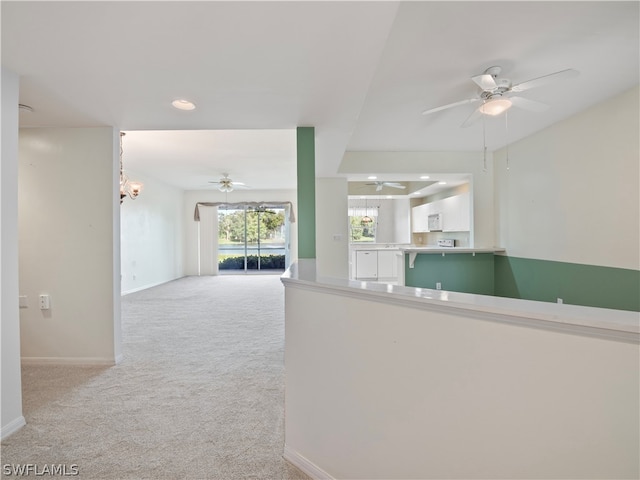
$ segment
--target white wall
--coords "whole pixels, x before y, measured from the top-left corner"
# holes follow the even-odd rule
[[[120,355],[120,302],[119,199],[117,195],[119,137],[114,128],[30,128],[20,130],[19,149],[19,254],[20,294],[28,296],[28,308],[20,309],[22,360],[36,362],[114,364]],[[39,310],[38,297],[41,293],[51,296],[51,309]]]
[[[188,220],[184,214],[184,194],[182,190],[168,185],[148,176],[132,171],[127,171],[129,178],[144,183],[143,192],[134,200],[126,197],[121,207],[121,255],[122,293],[128,293],[164,283],[183,276],[184,234],[184,227]]]
[[[499,242],[512,256],[633,269],[640,269],[639,254],[640,209],[639,88],[631,90],[509,146],[509,170],[506,165],[506,150],[495,153],[496,197]]]
[[[474,234],[472,241],[475,247],[496,246],[494,211],[493,160],[491,155],[487,154],[487,167],[485,172],[482,153],[466,152],[346,152],[339,170],[340,174],[377,172],[381,174],[388,173],[400,174],[405,173],[465,173],[471,175],[472,183],[471,187],[474,209]]]
[[[1,266],[0,270],[1,360],[1,430],[0,435],[3,439],[25,424],[22,408],[20,356],[20,328],[18,306],[18,209],[17,205],[18,193],[18,123],[19,77],[3,67],[1,73],[1,103],[2,109],[1,136],[0,201],[0,211],[1,217],[0,254]]]
[[[480,314],[465,317],[465,311],[437,306],[423,309],[371,300],[335,288],[340,294],[312,290],[308,285],[285,287],[286,383],[285,455],[309,472],[335,479],[482,478],[536,479],[547,478],[638,478],[640,455],[638,398],[640,373],[638,345],[492,321],[493,317]]]
[[[393,237],[394,243],[411,243],[411,224],[410,226],[411,210],[410,201],[407,197],[402,199],[394,199],[393,202],[395,223],[394,221],[394,230]]]
[[[230,202],[255,201],[262,202],[279,201],[292,202],[294,211],[297,217],[297,201],[296,190],[235,190],[227,194],[214,189],[210,190],[184,191],[184,216],[185,220],[184,227],[184,275],[198,275],[198,222],[193,221],[195,205],[199,202]],[[290,251],[292,262],[297,258],[297,225],[291,225]]]
[[[348,207],[348,185],[345,178],[316,178],[316,262],[318,274],[322,276],[342,278],[348,278],[349,272],[349,248]]]

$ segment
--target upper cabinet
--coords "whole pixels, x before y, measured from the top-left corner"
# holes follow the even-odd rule
[[[441,213],[442,221],[442,232],[450,232],[471,231],[471,204],[469,191],[461,194],[414,207],[412,209],[412,232],[417,233],[429,232],[428,223],[428,216],[434,214]]]
[[[471,227],[471,217],[470,212],[471,208],[470,199],[470,194],[467,192],[462,194],[446,198],[441,201],[443,204],[443,232],[449,232],[470,231]]]
[[[424,204],[412,208],[411,222],[412,228],[412,232],[419,233],[428,232],[428,216],[430,213],[429,208],[431,204]]]

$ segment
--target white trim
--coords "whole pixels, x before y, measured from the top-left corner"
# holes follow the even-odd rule
[[[301,470],[315,480],[336,480],[332,476],[300,454],[285,444],[283,456],[286,460]]]
[[[122,360],[122,355],[120,355],[116,358],[88,357],[22,357],[20,362],[24,365],[67,365],[90,366],[114,366]]]
[[[185,277],[184,276],[178,277],[177,277],[173,279],[162,281],[155,283],[143,286],[125,291],[121,292],[121,296],[124,296],[133,293],[141,291],[158,286],[177,280],[178,280]]]
[[[5,426],[1,428],[0,432],[0,436],[1,440],[4,440],[27,424],[24,416],[20,416],[9,423]]]

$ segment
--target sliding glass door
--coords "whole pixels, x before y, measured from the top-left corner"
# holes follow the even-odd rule
[[[260,207],[240,206],[232,208],[219,207],[218,212],[218,264],[220,273],[232,273],[256,271],[262,270],[281,271],[285,269],[287,260],[288,228],[288,221],[284,207]]]

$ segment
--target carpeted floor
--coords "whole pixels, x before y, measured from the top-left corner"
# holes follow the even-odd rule
[[[2,464],[67,465],[77,465],[79,479],[108,479],[308,479],[303,473],[282,458],[284,435],[284,326],[283,287],[278,276],[267,275],[243,276],[189,277],[123,297],[122,310],[124,361],[113,367],[47,366],[23,366],[23,410],[28,425],[2,442]]]

